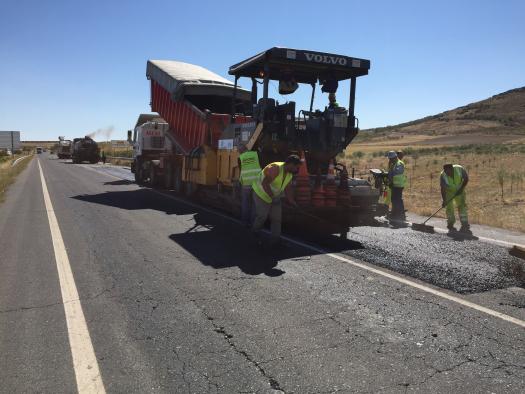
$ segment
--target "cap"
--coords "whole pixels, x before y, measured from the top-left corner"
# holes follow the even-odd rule
[[[392,158],[396,158],[397,157],[397,153],[394,151],[389,151],[386,156],[390,159]]]

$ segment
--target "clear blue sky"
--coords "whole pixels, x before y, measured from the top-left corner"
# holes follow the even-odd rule
[[[370,59],[372,64],[369,76],[358,79],[356,112],[362,128],[381,126],[415,119],[485,98],[503,91],[525,85],[525,1],[515,1],[323,1],[148,1],[76,0],[50,1],[2,0],[0,6],[0,130],[21,130],[23,140],[55,139],[59,135],[76,137],[100,128],[114,127],[113,139],[125,138],[126,130],[132,127],[139,113],[149,111],[149,86],[145,76],[146,59],[173,59],[198,64],[225,76],[230,65],[272,46],[282,46],[323,51]],[[340,103],[346,103],[347,84],[338,93]],[[306,91],[298,95],[298,101],[306,106]],[[320,97],[316,102],[320,108],[326,104],[326,97]]]

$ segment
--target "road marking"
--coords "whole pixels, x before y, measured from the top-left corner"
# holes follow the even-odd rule
[[[31,155],[25,155],[27,156],[23,156],[18,158],[14,161],[12,162],[11,167],[12,167],[16,166],[19,162],[26,158],[30,156]]]
[[[507,247],[511,247],[515,245],[521,247],[525,247],[525,245],[513,242],[509,242],[507,241],[490,238],[477,235],[472,235],[478,239],[476,240],[482,240],[487,242],[496,244]],[[448,229],[445,229],[434,226],[432,226],[436,232],[438,232],[442,234],[447,234],[449,233]],[[407,222],[408,225],[412,226],[413,222]]]
[[[424,285],[395,274],[385,269],[379,269],[337,254],[331,253],[317,247],[302,242],[286,236],[281,237],[289,242],[302,247],[333,258],[356,267],[387,278],[436,296],[489,315],[525,328],[525,321],[497,311],[472,302],[442,290],[436,289],[427,285]],[[149,190],[155,193],[182,203],[221,217],[230,221],[240,224],[241,222],[234,218],[198,204],[184,200],[157,190],[149,188]],[[121,180],[125,179],[104,172],[100,172],[88,167],[84,167],[96,172],[102,174]],[[265,233],[270,233],[266,229]]]
[[[69,341],[77,385],[78,393],[105,393],[104,386],[84,315],[66,250],[45,180],[39,159],[38,164],[42,186],[45,205],[51,232],[53,246],[58,273],[68,332]]]

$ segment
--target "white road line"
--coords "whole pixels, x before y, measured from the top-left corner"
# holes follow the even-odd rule
[[[320,248],[296,240],[283,235],[282,238],[289,242],[302,247],[328,256],[356,267],[398,282],[436,296],[489,315],[525,328],[525,321],[497,311],[472,302],[447,292],[430,287],[405,278],[385,269],[379,269],[371,266],[334,253],[330,253]],[[148,189],[155,193],[174,200],[197,208],[221,217],[236,223],[241,223],[238,220],[209,208],[172,196],[154,189]],[[90,168],[91,170],[114,178],[123,180],[124,178],[98,171]]]
[[[520,244],[518,243],[505,241],[477,235],[473,235],[479,240],[485,241],[489,243],[492,243],[507,247],[512,247],[515,245],[520,247],[525,248],[525,244]],[[446,229],[445,229],[430,225],[430,226],[434,227],[434,230],[442,234],[447,234],[450,232]],[[413,222],[406,222],[411,226],[412,226]]]
[[[50,227],[53,246],[58,273],[68,332],[69,342],[72,355],[74,371],[76,377],[77,389],[79,393],[106,393],[86,322],[66,250],[45,180],[42,168],[38,161],[45,205]]]

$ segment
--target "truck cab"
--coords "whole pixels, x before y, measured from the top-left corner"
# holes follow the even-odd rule
[[[138,119],[135,126],[131,142],[133,147],[133,161],[131,166],[131,170],[135,175],[136,183],[142,183],[147,178],[151,179],[160,174],[155,173],[155,166],[159,165],[159,158],[162,153],[171,151],[171,146],[170,141],[166,136],[170,126],[164,120],[155,114],[141,114]],[[152,183],[156,183],[154,178]]]

